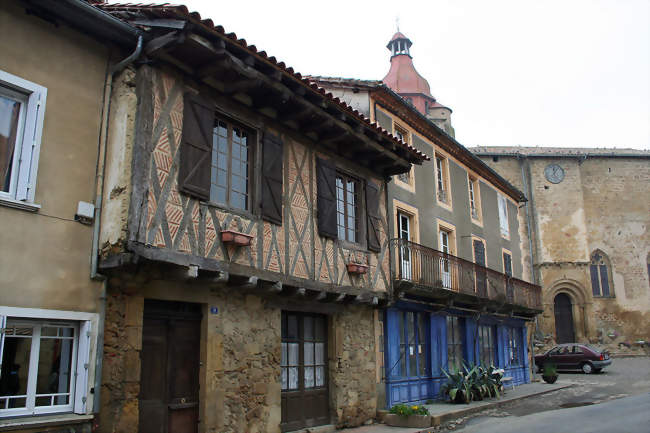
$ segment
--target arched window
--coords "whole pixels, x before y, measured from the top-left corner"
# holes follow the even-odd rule
[[[598,297],[613,297],[614,294],[611,277],[611,267],[610,262],[606,254],[600,250],[596,250],[591,254],[590,268],[590,272],[593,296]]]

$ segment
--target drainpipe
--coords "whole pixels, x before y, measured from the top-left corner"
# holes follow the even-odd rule
[[[104,333],[105,316],[106,312],[107,278],[98,272],[98,257],[101,215],[103,203],[105,164],[106,166],[106,153],[111,102],[111,95],[113,87],[113,76],[132,63],[141,55],[143,44],[143,34],[139,33],[136,47],[132,54],[111,67],[107,67],[104,91],[100,130],[100,136],[98,142],[98,156],[96,170],[95,211],[91,257],[91,279],[102,282],[100,295],[98,333],[95,366],[94,396],[93,411],[99,414],[100,404]]]

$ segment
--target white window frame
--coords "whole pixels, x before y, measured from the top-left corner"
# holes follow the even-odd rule
[[[50,320],[63,321],[67,324],[73,323],[76,330],[73,358],[75,362],[71,371],[73,379],[70,391],[70,404],[66,405],[34,407],[35,391],[35,380],[30,378],[31,386],[28,384],[27,408],[0,409],[0,419],[7,417],[62,413],[88,414],[92,412],[92,405],[89,400],[91,382],[89,383],[91,360],[91,341],[96,338],[96,332],[99,314],[68,311],[37,309],[0,306],[0,363],[3,355],[5,328],[8,320],[24,322],[33,324],[41,321]],[[38,356],[30,356],[30,370],[34,368],[32,364],[37,361]],[[35,334],[32,338],[32,353],[40,343],[34,339]]]
[[[500,227],[501,236],[505,238],[509,238],[509,228],[508,217],[507,200],[505,196],[498,194],[498,208]]]
[[[0,192],[0,204],[34,211],[41,207],[34,203],[35,190],[44,119],[47,92],[47,88],[0,70],[0,94],[5,94],[15,98],[14,94],[20,94],[24,98],[15,145],[14,160],[12,164],[11,187],[9,192]]]

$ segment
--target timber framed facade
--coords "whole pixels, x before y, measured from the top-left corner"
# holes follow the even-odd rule
[[[117,122],[110,125],[101,239],[102,249],[100,267],[109,277],[101,431],[114,432],[138,424],[140,431],[265,432],[289,431],[325,424],[354,427],[376,416],[374,311],[387,302],[390,286],[389,219],[385,181],[429,157],[394,138],[347,105],[329,95],[255,47],[181,7],[101,5],[104,10],[121,19],[144,27],[146,62],[124,72],[118,80],[134,83],[129,92],[113,95],[112,108]],[[177,358],[172,347],[186,347],[186,357]],[[126,128],[120,125],[119,117],[135,120]]]

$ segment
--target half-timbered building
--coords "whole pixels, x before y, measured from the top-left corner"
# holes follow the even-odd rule
[[[143,30],[144,45],[137,63],[117,77],[120,91],[112,94],[102,217],[100,270],[109,277],[105,337],[100,430],[106,431],[178,432],[280,432],[327,424],[355,426],[375,417],[377,407],[375,330],[377,309],[386,303],[391,285],[387,180],[429,157],[376,125],[365,116],[246,41],[181,6],[101,5],[101,9]]]
[[[491,169],[456,140],[451,122],[451,109],[441,104],[432,96],[428,82],[415,69],[410,52],[411,41],[398,31],[389,42],[391,68],[384,79],[375,81],[326,77],[310,77],[313,81],[347,102],[404,142],[431,156],[433,161],[412,168],[409,172],[393,176],[387,190],[392,264],[391,271],[393,301],[379,317],[383,322],[383,353],[378,353],[378,364],[383,366],[378,374],[379,406],[388,407],[401,402],[422,402],[440,397],[440,386],[447,381],[443,372],[474,364],[491,365],[503,368],[511,383],[520,384],[530,380],[529,324],[542,308],[540,287],[524,280],[530,279],[528,235],[522,222],[527,214],[518,208],[527,200],[524,194]]]

